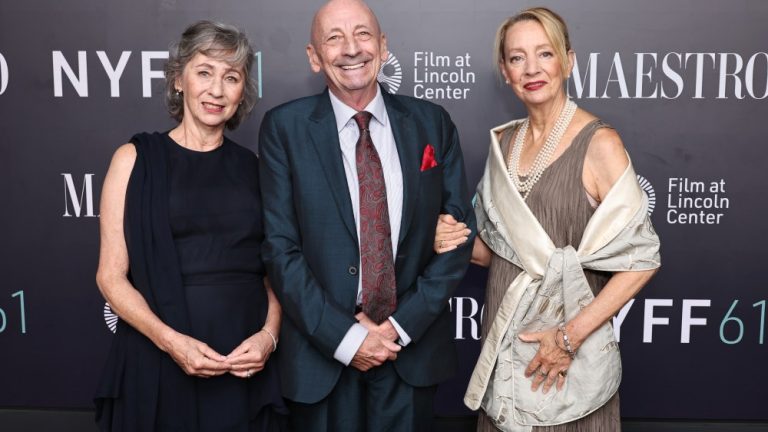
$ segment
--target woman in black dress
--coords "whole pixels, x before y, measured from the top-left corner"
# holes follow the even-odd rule
[[[177,46],[172,50],[166,69],[166,96],[170,113],[180,124],[166,133],[139,133],[116,151],[103,185],[100,222],[101,244],[97,281],[100,290],[120,319],[96,396],[96,420],[103,431],[282,431],[286,409],[281,398],[276,365],[267,361],[277,346],[282,310],[267,282],[259,250],[263,238],[256,155],[224,137],[224,128],[234,129],[251,110],[257,97],[250,75],[254,53],[245,35],[234,27],[204,20],[187,28]]]

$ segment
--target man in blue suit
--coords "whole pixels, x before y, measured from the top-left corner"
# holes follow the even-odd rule
[[[388,54],[386,38],[369,6],[357,0],[331,0],[315,14],[307,53],[312,71],[324,73],[328,88],[323,93],[286,103],[266,113],[260,131],[260,175],[264,206],[265,238],[263,253],[271,282],[285,311],[278,358],[284,395],[290,403],[292,428],[297,431],[427,431],[431,427],[433,398],[437,384],[453,375],[457,364],[448,301],[467,269],[472,248],[466,246],[439,256],[432,251],[438,214],[449,213],[475,231],[457,130],[444,109],[426,101],[384,93],[375,79]]]

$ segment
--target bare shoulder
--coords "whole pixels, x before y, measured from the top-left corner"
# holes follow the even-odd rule
[[[613,128],[601,128],[596,131],[591,140],[585,157],[583,179],[585,187],[590,195],[599,201],[603,200],[611,188],[624,172],[629,162],[623,143],[619,135]]]
[[[120,146],[115,152],[112,159],[112,165],[129,165],[132,167],[135,162],[137,156],[136,147],[131,143],[127,143]]]
[[[618,133],[613,128],[599,128],[594,134],[589,144],[586,157],[587,162],[601,170],[606,170],[611,172],[618,171],[620,175],[626,168],[629,162],[623,143]]]
[[[123,195],[127,185],[137,157],[136,147],[132,144],[128,143],[120,146],[115,152],[112,158],[103,186],[103,194],[112,194]]]
[[[136,160],[137,156],[136,147],[131,143],[127,143],[120,146],[113,155],[107,174],[105,181],[120,179],[127,182]]]

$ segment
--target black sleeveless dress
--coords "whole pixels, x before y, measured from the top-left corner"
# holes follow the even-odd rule
[[[178,264],[183,297],[176,307],[185,307],[189,327],[183,332],[207,344],[220,354],[227,355],[243,341],[263,327],[267,314],[268,302],[263,280],[265,273],[260,251],[263,235],[257,159],[252,152],[225,138],[223,145],[213,151],[197,152],[180,146],[166,134],[151,134],[151,145],[163,146],[168,175],[163,179],[167,193],[167,218]],[[121,383],[121,390],[108,409],[112,424],[100,421],[103,430],[121,431],[145,429],[152,423],[155,431],[239,431],[284,431],[286,409],[281,398],[276,359],[272,356],[263,370],[246,379],[227,374],[206,379],[187,376],[167,354],[161,353],[161,361],[133,364],[131,355],[117,361],[125,362],[126,375],[130,375],[130,368],[158,367],[156,378],[141,385]],[[154,396],[153,409],[136,409],[150,393]],[[122,420],[135,415],[155,416],[139,422]]]

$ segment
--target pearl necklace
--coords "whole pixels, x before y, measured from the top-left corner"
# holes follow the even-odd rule
[[[548,165],[553,154],[563,136],[577,109],[577,105],[569,99],[566,103],[548,136],[544,144],[537,154],[531,167],[525,176],[525,180],[521,181],[518,175],[519,170],[520,158],[530,123],[529,117],[525,119],[519,129],[516,135],[513,147],[508,153],[507,168],[508,173],[513,183],[524,199],[539,179]]]

